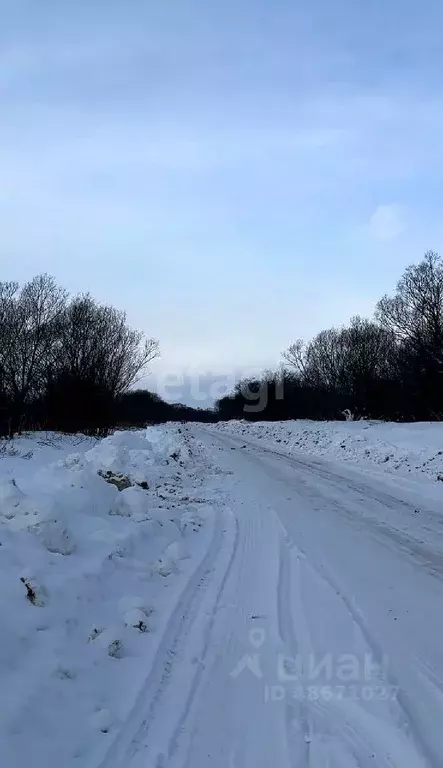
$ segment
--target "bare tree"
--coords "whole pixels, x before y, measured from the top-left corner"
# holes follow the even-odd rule
[[[0,435],[18,431],[23,425],[25,417],[43,423],[55,425],[63,424],[75,430],[77,424],[89,429],[112,427],[117,399],[145,374],[148,365],[159,353],[158,342],[133,329],[128,325],[126,315],[112,307],[98,304],[89,294],[78,296],[68,302],[68,294],[58,286],[52,277],[42,273],[20,288],[17,283],[0,282]]]
[[[52,277],[42,274],[29,281],[19,292],[16,283],[3,284],[0,293],[0,319],[2,334],[2,342],[0,348],[0,363],[4,385],[12,404],[11,429],[19,428],[25,403],[39,392],[43,384],[47,364],[58,338],[59,329],[66,302],[66,292],[59,288]]]
[[[289,365],[290,369],[294,371],[298,376],[303,377],[306,375],[306,345],[305,341],[301,339],[297,339],[288,349],[284,351],[282,356],[285,363]]]
[[[321,331],[312,341],[306,344],[300,340],[294,343],[284,354],[284,358],[295,370],[300,377],[303,383],[309,386],[331,389],[338,388],[343,375],[343,369],[345,362],[344,338],[340,330],[333,328],[328,330]]]
[[[391,297],[386,295],[378,302],[376,310],[376,317],[383,326],[395,333],[399,340],[408,342],[418,351],[425,351],[442,361],[443,335],[443,265],[441,257],[435,251],[428,251],[422,261],[417,265],[409,266],[397,284],[395,295]]]
[[[350,405],[359,412],[365,411],[372,396],[380,381],[388,381],[395,375],[397,355],[397,349],[394,334],[376,323],[357,316],[351,319],[349,326],[322,331],[308,344],[298,341],[290,347],[284,355],[284,359],[294,370],[301,385],[323,394],[325,401],[336,403],[335,407],[342,413],[348,410]],[[347,405],[344,410],[340,404]]]
[[[126,314],[111,307],[97,304],[90,295],[81,295],[73,299],[66,309],[63,320],[60,346],[58,352],[58,368],[80,378],[88,379],[105,388],[114,396],[118,396],[129,389],[146,371],[148,364],[159,355],[158,342],[153,339],[144,339],[144,334],[129,327],[127,323]]]

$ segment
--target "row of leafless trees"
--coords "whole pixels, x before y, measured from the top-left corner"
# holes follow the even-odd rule
[[[13,433],[23,428],[47,428],[74,431],[89,431],[104,430],[115,421],[115,404],[145,371],[147,364],[158,355],[158,343],[128,326],[125,313],[98,303],[88,293],[70,298],[49,275],[39,275],[21,287],[16,283],[0,283],[0,433],[4,435]]]
[[[378,302],[373,320],[353,318],[348,326],[321,331],[311,342],[295,341],[284,354],[284,366],[277,375],[266,376],[260,381],[242,381],[232,395],[219,401],[218,410],[221,417],[278,418],[336,418],[345,411],[348,416],[403,420],[420,419],[439,419],[443,417],[443,261],[436,252],[427,252],[421,263],[408,267],[399,281],[393,296],[385,296]]]

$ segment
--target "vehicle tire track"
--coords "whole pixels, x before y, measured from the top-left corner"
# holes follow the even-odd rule
[[[216,617],[224,590],[238,552],[239,538],[239,528],[237,518],[233,516],[235,530],[234,535],[234,541],[230,558],[217,591],[214,602],[211,609],[211,613],[205,629],[202,656],[187,699],[182,713],[177,722],[170,739],[168,753],[168,758],[171,759],[174,755],[178,747],[180,734],[183,729],[192,707],[195,697],[200,685],[210,644],[211,635]]]
[[[392,676],[384,684],[399,690],[398,697],[393,703],[397,716],[413,735],[417,746],[414,753],[411,742],[395,723],[383,723],[382,729],[380,720],[355,700],[333,698],[329,701],[320,699],[306,700],[288,705],[292,711],[287,711],[289,744],[296,749],[293,765],[309,768],[330,768],[330,755],[327,750],[317,750],[323,728],[335,741],[339,735],[345,753],[338,759],[353,759],[357,768],[373,768],[376,754],[379,768],[404,768],[406,755],[413,768],[425,768],[433,763],[420,734],[414,726],[414,720],[398,686],[394,686]],[[315,657],[315,649],[311,643],[300,588],[301,569],[299,564],[304,560],[331,593],[331,599],[341,601],[376,659],[381,663],[383,652],[369,630],[361,613],[339,590],[332,578],[328,577],[307,559],[305,553],[287,538],[282,544],[282,578],[279,583],[279,591],[284,590],[284,600],[279,593],[279,606],[294,605],[294,613],[287,609],[285,617],[280,615],[284,607],[279,609],[279,624],[283,629],[283,638],[291,650],[291,654],[300,653],[305,660],[311,654]],[[302,735],[310,743],[305,753],[305,762],[300,764],[300,746],[294,743],[291,726],[292,717],[298,718],[299,726],[297,733],[298,739]],[[289,580],[289,566],[284,564],[291,556],[297,559],[296,579]],[[304,668],[300,680],[302,686],[310,681],[304,680]],[[291,589],[296,596],[290,599]]]
[[[104,754],[99,761],[95,763],[94,768],[128,768],[143,738],[147,736],[159,705],[170,684],[180,648],[184,645],[197,615],[205,592],[216,575],[217,568],[215,564],[220,553],[225,548],[223,543],[226,539],[226,528],[221,511],[217,510],[215,514],[213,535],[209,546],[204,557],[186,584],[169,619],[147,678],[128,716]]]

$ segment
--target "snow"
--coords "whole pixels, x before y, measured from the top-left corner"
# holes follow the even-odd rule
[[[443,751],[443,648],[443,521],[440,446],[443,431],[439,424],[392,425],[365,422],[252,424],[240,422],[207,427],[176,425],[118,432],[102,440],[37,433],[6,443],[0,454],[0,648],[0,764],[12,768],[147,768],[269,768],[440,768]]]
[[[443,480],[443,424],[437,422],[429,423],[424,422],[403,424],[368,421],[332,421],[318,422],[306,420],[276,422],[257,422],[233,421],[221,423],[215,426],[219,431],[246,436],[288,455],[303,453],[348,462],[368,468],[370,464],[379,469],[401,475],[426,476],[434,480]]]
[[[9,768],[59,766],[94,764],[108,745],[103,742],[105,732],[110,737],[132,707],[144,679],[139,667],[149,668],[161,639],[161,634],[188,578],[192,575],[206,551],[214,523],[213,504],[204,502],[203,479],[211,475],[211,466],[195,446],[191,455],[179,427],[117,433],[101,441],[78,437],[34,434],[6,443],[0,461],[0,607],[2,643],[0,661],[0,764]],[[133,483],[147,483],[149,488],[132,485],[121,492],[98,472],[123,474]],[[200,495],[198,506],[189,500]]]
[[[440,726],[443,709],[442,603],[443,599],[443,521],[440,484],[411,480],[401,488],[386,477],[335,460],[324,460],[301,453],[285,456],[241,429],[241,434],[230,433],[228,428],[193,429],[226,472],[231,508],[238,522],[238,547],[228,575],[223,599],[224,611],[213,621],[212,648],[204,662],[207,670],[193,709],[189,713],[171,766],[268,766],[314,768],[439,768],[443,752],[443,737]]]

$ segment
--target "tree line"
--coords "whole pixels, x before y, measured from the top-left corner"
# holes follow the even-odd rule
[[[0,436],[12,435],[25,429],[41,429],[104,434],[114,427],[138,427],[168,421],[213,421],[240,418],[255,420],[369,418],[402,421],[443,419],[443,260],[436,252],[428,251],[420,263],[407,268],[398,282],[394,294],[381,297],[372,318],[353,317],[347,326],[320,331],[309,343],[298,339],[285,351],[278,372],[265,372],[261,378],[240,380],[231,394],[219,399],[213,409],[195,409],[179,404],[171,404],[145,389],[135,389],[137,381],[145,375],[149,365],[159,354],[159,343],[129,326],[124,312],[98,302],[88,293],[70,297],[48,274],[38,275],[23,286],[13,282],[0,282]]]
[[[402,421],[421,420],[438,420],[443,418],[443,260],[437,253],[429,250],[419,264],[409,266],[402,275],[393,294],[383,296],[377,304],[373,319],[354,317],[347,326],[320,331],[309,343],[298,339],[284,352],[282,365],[277,372],[264,374],[261,379],[239,381],[233,393],[217,401],[216,410],[219,419],[244,418],[254,420],[307,418],[311,419],[368,418]]]
[[[160,354],[158,342],[129,326],[124,312],[97,302],[88,293],[71,297],[47,274],[37,276],[22,286],[15,282],[0,282],[0,436],[12,435],[25,429],[47,429],[70,432],[105,433],[112,427],[120,425],[129,426],[190,417],[189,409],[183,406],[172,406],[146,390],[134,391],[134,384],[145,374],[149,363]]]

